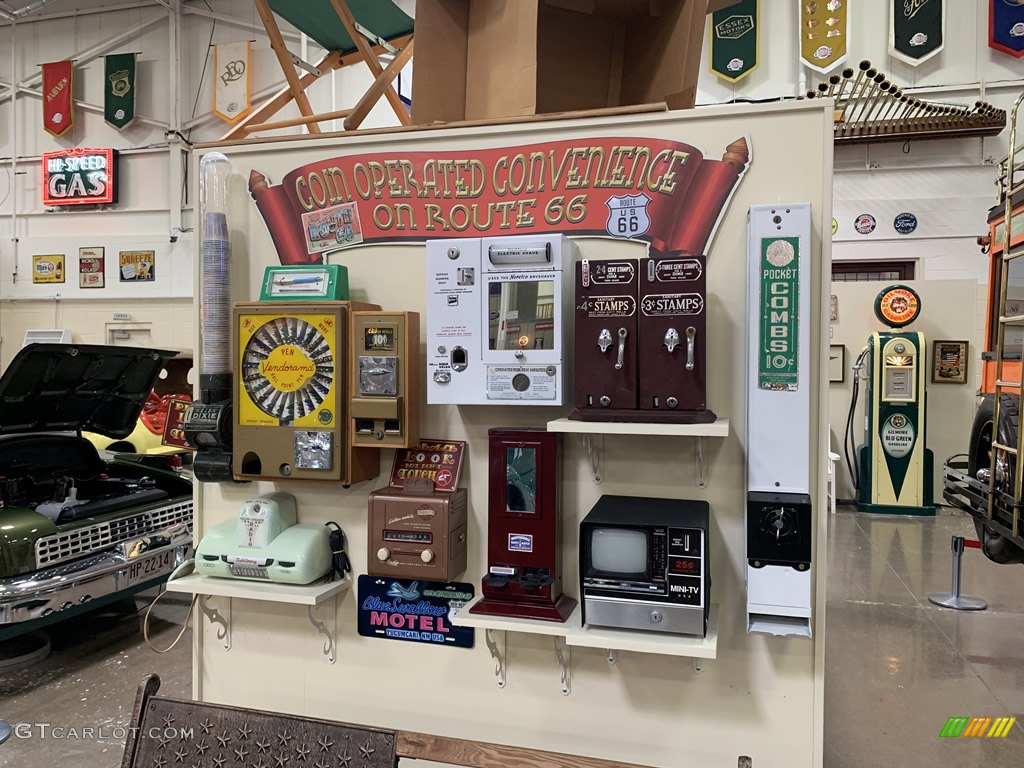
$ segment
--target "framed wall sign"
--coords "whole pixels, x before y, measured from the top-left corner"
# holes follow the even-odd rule
[[[155,280],[155,251],[151,250],[143,251],[119,251],[119,273],[121,282],[151,282]]]
[[[104,288],[105,282],[104,247],[80,247],[79,252],[79,266],[80,288],[86,289],[97,288]]]
[[[969,341],[962,340],[935,340],[933,344],[932,357],[932,369],[931,382],[937,384],[966,384],[967,378]]]
[[[839,344],[833,344],[829,346],[829,362],[828,367],[830,383],[841,383],[845,382],[846,362],[845,345]]]
[[[43,153],[41,163],[43,204],[52,206],[109,204],[116,202],[118,181],[116,169],[117,152],[112,149],[97,149],[73,148]]]
[[[65,283],[65,254],[48,254],[46,255],[32,255],[32,282],[37,284],[44,283]]]

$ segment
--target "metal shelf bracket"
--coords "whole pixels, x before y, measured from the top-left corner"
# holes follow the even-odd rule
[[[201,613],[206,616],[209,621],[212,625],[219,625],[216,636],[218,640],[223,640],[225,650],[230,652],[231,646],[230,624],[231,610],[231,599],[227,601],[226,617],[219,613],[217,609],[209,605],[209,596],[204,595],[200,595],[197,602]]]
[[[704,453],[705,445],[703,436],[696,437],[696,448],[695,452],[696,460],[696,485],[700,488],[706,488],[708,484],[706,476],[706,465]]]
[[[568,696],[571,692],[571,648],[567,645],[566,638],[556,636],[554,639],[554,649],[555,657],[560,669],[562,694]]]
[[[605,436],[600,434],[600,445],[594,444],[599,435],[583,434],[582,437],[583,444],[589,457],[595,483],[600,485],[603,481],[603,469],[605,453]]]
[[[502,630],[493,630],[489,628],[485,630],[485,643],[492,657],[495,661],[495,674],[498,687],[502,689],[506,686],[506,632]]]
[[[310,605],[307,610],[309,621],[317,632],[325,638],[322,652],[327,658],[330,664],[334,664],[336,660],[336,626],[333,632],[326,626],[326,622],[322,622],[316,619],[314,612],[317,606]],[[336,624],[337,611],[335,604],[333,612]]]

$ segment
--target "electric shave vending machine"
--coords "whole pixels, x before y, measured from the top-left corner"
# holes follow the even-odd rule
[[[564,364],[568,342],[569,307],[562,276],[572,277],[577,251],[575,244],[560,233],[518,236],[427,241],[427,404],[562,405],[566,397],[568,366]]]
[[[860,511],[906,515],[934,515],[935,509],[933,499],[933,454],[926,446],[925,369],[925,338],[923,333],[900,330],[920,317],[921,303],[918,294],[907,285],[892,285],[883,290],[875,300],[874,309],[877,318],[892,330],[871,333],[868,346],[868,396],[865,406],[865,442],[858,447],[858,479],[857,506]]]
[[[812,625],[812,560],[814,519],[811,492],[811,475],[820,464],[818,454],[812,454],[812,424],[811,329],[817,319],[811,315],[811,212],[809,203],[752,206],[748,216],[747,427],[746,431],[747,471],[746,543],[747,631],[810,638]]]

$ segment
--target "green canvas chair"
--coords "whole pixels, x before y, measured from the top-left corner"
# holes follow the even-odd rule
[[[254,132],[305,125],[310,133],[320,133],[319,121],[344,119],[344,130],[356,130],[381,96],[387,99],[401,124],[409,125],[409,113],[393,85],[394,79],[413,55],[413,19],[388,0],[253,0],[288,84],[232,128],[223,138],[227,140],[244,138]],[[362,61],[376,78],[352,109],[314,114],[306,93],[308,87],[330,71]],[[280,16],[329,52],[320,62],[312,66],[298,60],[286,47],[276,16]],[[271,117],[293,100],[302,117],[270,122]],[[385,50],[394,53],[393,61],[384,69],[376,57]],[[306,71],[301,77],[295,66]]]

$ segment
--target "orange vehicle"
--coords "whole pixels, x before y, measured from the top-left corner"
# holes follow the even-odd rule
[[[951,458],[944,467],[944,496],[946,501],[972,514],[986,557],[998,563],[1024,563],[1024,516],[1022,496],[1024,441],[1020,426],[1022,355],[1024,351],[1024,147],[1018,147],[1017,116],[1024,98],[1023,94],[1017,100],[1010,114],[1010,139],[1008,156],[999,164],[997,182],[999,193],[998,204],[989,211],[989,235],[979,239],[979,243],[990,248],[989,291],[985,344],[982,365],[982,399],[973,424],[967,453]]]

